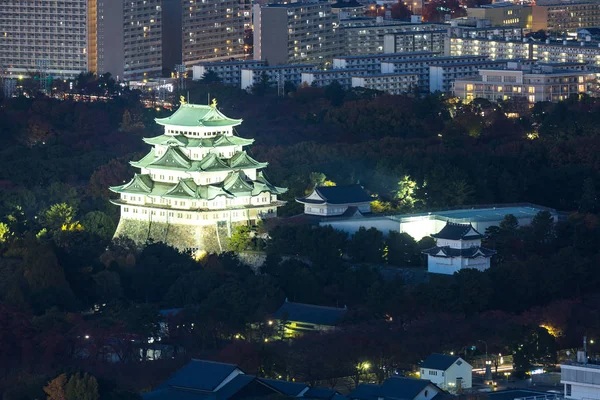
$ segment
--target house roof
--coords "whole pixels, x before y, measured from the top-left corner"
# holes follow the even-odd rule
[[[423,368],[446,371],[446,370],[457,361],[461,358],[460,357],[434,353],[432,354],[423,361],[420,366]]]
[[[310,388],[307,392],[305,392],[303,396],[304,398],[317,399],[330,400],[331,398],[332,400],[335,395],[339,394],[338,392],[332,389],[316,387],[312,387],[314,388]]]
[[[161,125],[169,125],[187,127],[213,127],[236,126],[241,124],[242,120],[240,119],[232,119],[227,117],[218,110],[217,108],[210,105],[182,104],[171,116],[164,118],[156,118],[155,122]]]
[[[441,389],[439,389],[428,380],[422,379],[417,379],[401,377],[392,377],[384,381],[382,385],[368,384],[361,384],[348,395],[349,399],[368,400],[376,400],[380,398],[389,399],[395,399],[412,400],[424,389],[429,385],[431,385],[441,392]]]
[[[182,388],[212,392],[227,377],[238,368],[236,365],[224,363],[202,360],[197,360],[193,359],[180,370],[179,370],[158,388],[163,389],[171,387],[176,388]]]
[[[347,308],[341,308],[321,306],[308,304],[289,302],[287,301],[277,310],[273,316],[275,319],[302,322],[316,324],[320,325],[335,326],[339,324],[347,312]]]
[[[447,222],[445,226],[436,234],[432,234],[431,236],[438,239],[459,240],[469,240],[480,239],[485,237],[475,230],[471,224],[462,224],[450,222]]]
[[[265,383],[269,386],[275,389],[283,394],[287,396],[295,397],[299,395],[304,391],[308,389],[307,385],[303,383],[287,381],[269,379],[263,378],[259,378],[260,381]]]
[[[229,382],[217,391],[217,399],[228,399],[245,387],[257,379],[255,376],[242,374],[236,376]]]
[[[496,254],[496,251],[478,246],[475,246],[467,248],[454,248],[447,246],[443,246],[441,247],[437,246],[432,248],[428,249],[422,251],[422,253],[432,256],[437,257],[452,258],[456,257],[469,258],[474,258],[481,257],[488,258]]]
[[[300,198],[296,198],[296,202],[311,204],[343,204],[364,203],[374,201],[375,199],[365,192],[362,186],[355,184],[354,185],[334,186],[324,186],[316,187],[310,195]],[[314,195],[319,198],[310,199],[310,197]]]

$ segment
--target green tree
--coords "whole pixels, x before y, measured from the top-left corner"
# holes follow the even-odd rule
[[[74,222],[76,212],[75,212],[74,208],[65,203],[59,203],[51,206],[44,214],[44,223],[47,228],[51,230],[60,230],[64,226],[68,225]]]
[[[257,96],[264,96],[267,92],[269,89],[271,85],[269,78],[269,77],[265,71],[263,71],[260,76],[260,77],[259,81],[252,85],[250,90],[252,94],[256,95]]]
[[[421,252],[416,241],[408,234],[404,232],[390,231],[386,241],[388,252],[388,263],[397,266],[418,266],[422,264],[422,259]]]
[[[0,243],[4,243],[8,240],[11,235],[10,229],[8,225],[4,223],[0,222]]]
[[[99,211],[91,211],[84,216],[81,223],[86,231],[93,233],[99,236],[104,239],[108,239],[112,238],[115,232],[116,226],[113,219],[103,212]]]
[[[592,178],[586,178],[583,183],[582,195],[579,201],[578,206],[579,212],[584,213],[594,213],[598,211],[598,195],[594,179]]]
[[[208,84],[221,83],[222,81],[221,77],[213,70],[207,70],[203,75],[199,81],[200,84]]]
[[[382,262],[384,253],[384,246],[383,233],[375,228],[366,229],[365,227],[360,227],[358,231],[353,234],[348,246],[348,251],[354,262],[361,262],[378,263]]]
[[[66,400],[98,400],[100,397],[98,391],[98,383],[95,377],[91,376],[86,373],[82,375],[79,373],[72,375],[65,387]]]
[[[344,103],[344,99],[346,94],[346,92],[339,82],[337,80],[333,80],[330,84],[326,86],[324,90],[325,96],[330,102],[334,106],[340,106]]]
[[[248,249],[252,242],[251,233],[252,231],[250,227],[246,225],[235,226],[231,236],[228,241],[228,247],[230,251],[241,252]]]

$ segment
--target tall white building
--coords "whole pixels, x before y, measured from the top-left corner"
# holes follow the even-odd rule
[[[0,68],[6,69],[8,73],[17,75],[42,72],[47,75],[66,77],[72,77],[88,70],[88,46],[87,42],[88,30],[88,0],[38,0],[34,1],[12,0],[2,0],[0,4]]]
[[[153,147],[142,159],[131,164],[140,170],[129,183],[109,188],[120,196],[112,202],[121,208],[121,217],[115,236],[125,236],[141,244],[148,240],[161,241],[181,249],[223,251],[223,242],[231,233],[232,225],[253,224],[259,220],[276,216],[277,208],[284,204],[276,197],[288,190],[271,185],[262,171],[268,164],[253,159],[244,148],[252,144],[254,140],[238,137],[233,130],[243,121],[226,117],[217,108],[214,100],[212,105],[182,104],[171,117],[156,119],[157,124],[164,126],[164,135],[143,139]]]
[[[326,65],[330,64],[333,58],[344,53],[344,48],[341,35],[338,28],[338,16],[332,12],[331,3],[321,2],[302,2],[283,4],[271,4],[263,5],[257,4],[253,5],[254,19],[254,60],[267,60],[272,65],[310,62],[315,64]]]

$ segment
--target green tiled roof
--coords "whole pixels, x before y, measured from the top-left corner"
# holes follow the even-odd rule
[[[217,127],[236,126],[241,124],[242,120],[240,119],[232,119],[227,117],[216,108],[208,105],[183,104],[170,117],[154,119],[159,125],[170,125],[188,127]]]
[[[169,168],[182,169],[189,169],[192,165],[192,163],[181,151],[174,147],[169,147],[163,156],[157,159],[150,162],[147,166],[156,166]]]
[[[250,157],[246,152],[247,151],[243,151],[237,153],[228,160],[231,168],[239,169],[244,168],[264,168],[269,164],[265,162],[261,163]]]
[[[227,191],[234,194],[245,195],[251,195],[253,190],[253,186],[251,182],[249,182],[247,176],[241,171],[237,171],[229,174],[226,178],[223,183],[223,188]]]
[[[199,139],[189,138],[183,135],[177,135],[173,136],[169,135],[162,135],[151,138],[143,138],[144,142],[153,145],[173,145],[191,148],[192,147],[204,147],[209,148],[227,146],[242,146],[251,145],[254,141],[254,139],[247,139],[236,136],[219,134],[212,138],[205,138]]]
[[[118,192],[137,193],[151,193],[154,187],[154,183],[149,174],[135,174],[133,179],[128,183],[123,185],[112,187],[111,186],[110,190]]]
[[[211,200],[219,196],[233,197],[246,196],[256,196],[264,192],[269,192],[273,194],[278,194],[285,193],[287,189],[276,187],[270,184],[260,172],[257,176],[256,182],[251,180],[241,171],[230,172],[222,183],[209,185],[197,185],[192,178],[182,179],[175,184],[159,182],[154,182],[149,175],[136,174],[131,182],[123,185],[111,187],[110,190],[117,193],[147,194],[153,196],[159,196],[167,198],[181,198],[192,199]]]

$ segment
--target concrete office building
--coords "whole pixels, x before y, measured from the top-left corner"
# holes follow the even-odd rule
[[[254,60],[267,60],[270,65],[276,65],[290,63],[304,63],[308,62],[325,66],[329,65],[333,57],[343,54],[344,50],[338,28],[338,17],[332,11],[331,4],[324,2],[278,4],[254,5]]]
[[[566,99],[573,95],[587,94],[591,81],[595,79],[594,73],[561,68],[561,65],[522,66],[517,63],[509,63],[506,70],[496,69],[482,69],[476,77],[459,78],[454,81],[454,95],[467,102],[471,101],[476,98],[483,98],[491,101],[506,100],[518,97],[525,98],[531,103],[542,101],[558,102]]]
[[[252,68],[266,65],[264,60],[237,60],[235,61],[209,62],[201,63],[192,67],[193,75],[193,80],[199,80],[209,71],[215,72],[223,84],[240,85],[241,81],[241,70],[245,68]]]
[[[0,67],[6,70],[8,74],[20,75],[39,72],[49,75],[65,77],[73,77],[82,72],[88,71],[88,46],[87,42],[88,30],[87,22],[88,14],[87,0],[40,0],[32,1],[10,0],[2,0],[0,4]]]
[[[251,0],[185,0],[183,4],[182,29],[183,35],[183,62],[189,68],[202,61],[208,61],[229,60],[233,58],[244,58],[246,54],[244,41],[245,31],[251,29]]]
[[[117,79],[130,80],[161,76],[164,69],[172,70],[175,64],[181,63],[181,0],[137,0],[133,1],[111,0],[89,0],[90,10],[95,9],[95,16],[89,20],[90,32],[90,70],[99,74],[109,72]]]
[[[418,83],[418,75],[407,73],[392,73],[388,74],[372,74],[361,76],[356,76],[352,77],[352,87],[362,87],[367,89],[378,90],[394,95],[413,92]]]

